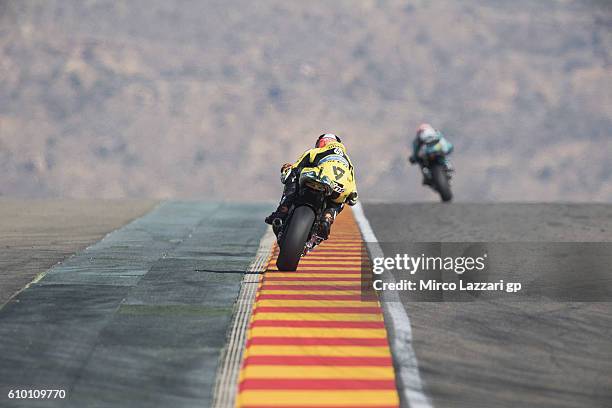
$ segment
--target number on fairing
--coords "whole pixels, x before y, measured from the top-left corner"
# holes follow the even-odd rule
[[[333,166],[333,171],[335,176],[335,180],[340,180],[345,173],[345,170],[342,168],[337,166]]]

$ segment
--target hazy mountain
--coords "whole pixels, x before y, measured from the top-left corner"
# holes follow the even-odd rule
[[[277,172],[281,162],[293,160],[324,131],[342,135],[356,165],[360,193],[364,199],[409,200],[435,199],[423,186],[415,167],[407,166],[408,145],[419,122],[426,120],[441,128],[456,145],[456,196],[464,200],[612,200],[612,5],[606,1],[525,0],[505,1],[188,1],[0,1],[0,194],[15,196],[122,197],[183,197],[245,199],[276,199],[280,191]]]

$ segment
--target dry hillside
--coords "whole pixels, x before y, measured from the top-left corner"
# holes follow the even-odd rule
[[[456,145],[456,196],[464,200],[612,200],[612,6],[608,1],[528,0],[352,1],[168,1],[164,0],[84,1],[0,1],[0,194],[7,196],[122,197],[189,197],[225,199],[275,199],[279,192],[278,164],[296,157],[324,130],[343,135],[356,166],[360,192],[364,199],[399,200],[434,199],[421,185],[417,172],[406,164],[408,141],[419,122],[427,119],[443,130]]]

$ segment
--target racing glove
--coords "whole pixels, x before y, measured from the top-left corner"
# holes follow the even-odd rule
[[[353,206],[357,204],[358,196],[357,192],[355,191],[351,193],[350,193],[345,201],[349,206]]]

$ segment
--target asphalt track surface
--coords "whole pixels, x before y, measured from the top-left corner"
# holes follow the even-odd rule
[[[514,279],[529,285],[544,282],[557,289],[544,296],[532,296],[519,300],[491,296],[459,301],[443,301],[401,295],[402,303],[411,319],[413,343],[425,392],[435,407],[610,407],[612,403],[612,333],[612,279],[609,244],[612,239],[612,205],[519,204],[365,204],[365,213],[387,257],[397,250],[419,253],[433,243],[470,242],[488,242],[490,246],[514,250],[503,262],[514,263],[507,269],[512,271]],[[565,241],[568,252],[558,266],[560,271],[557,275],[545,265],[535,263],[536,255],[563,244],[546,243]],[[594,242],[596,256],[601,258],[589,269],[580,257],[571,259],[584,242]],[[581,302],[564,301],[570,295],[576,296]],[[567,279],[571,271],[575,279]],[[588,301],[591,296],[598,301]]]
[[[4,304],[15,292],[21,289],[36,276],[62,260],[98,241],[108,233],[151,210],[156,201],[137,200],[108,201],[100,200],[31,200],[7,199],[0,199],[0,305]]]
[[[183,202],[163,203],[148,214],[112,233],[99,242],[49,270],[44,277],[9,301],[0,311],[0,407],[117,407],[179,407],[210,406],[217,365],[243,274],[256,251],[266,226],[261,222],[269,206]],[[6,397],[9,389],[50,389],[66,389],[67,400],[10,400]]]
[[[210,406],[217,366],[244,271],[255,254],[265,226],[261,221],[269,209],[269,205],[169,202],[116,231],[53,268],[0,309],[0,407],[81,406],[181,407]],[[441,242],[465,242],[512,243],[515,252],[506,262],[516,278],[529,283],[552,282],[557,289],[540,298],[521,301],[483,297],[459,302],[403,296],[402,303],[411,318],[413,343],[425,392],[435,407],[609,407],[612,396],[612,309],[609,296],[611,270],[605,245],[595,248],[596,265],[604,267],[578,287],[580,302],[568,300],[569,272],[580,267],[574,258],[558,265],[562,279],[556,284],[550,265],[541,271],[528,262],[515,266],[513,259],[530,259],[530,247],[547,246],[546,241],[566,241],[571,249],[576,242],[612,242],[612,205],[516,204],[370,204],[364,210],[383,249],[420,250]],[[66,388],[68,400],[6,400],[8,388]]]

